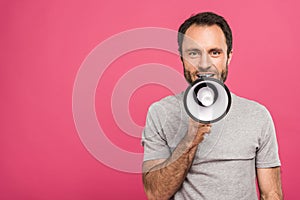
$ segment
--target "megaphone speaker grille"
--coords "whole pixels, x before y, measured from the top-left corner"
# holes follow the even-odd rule
[[[215,103],[218,97],[218,92],[216,87],[212,84],[208,82],[203,82],[201,83],[195,87],[193,94],[194,100],[201,106],[207,107],[210,106]]]
[[[229,110],[231,106],[231,97],[230,92],[226,85],[219,80],[207,77],[204,77],[197,80],[191,85],[186,89],[184,96],[184,106],[187,113],[190,117],[196,121],[206,124],[215,122],[220,120],[225,117]]]

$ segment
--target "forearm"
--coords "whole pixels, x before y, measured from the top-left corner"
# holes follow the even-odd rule
[[[204,137],[204,134],[209,133],[211,125],[206,125],[200,124],[192,120],[190,120],[189,128],[184,138],[180,142],[167,160],[155,161],[150,161],[144,162],[143,167],[143,181],[146,194],[149,199],[168,199],[172,197],[177,191],[181,186],[192,164],[199,143],[203,141]]]
[[[261,200],[283,200],[283,195],[280,183],[279,183],[275,189],[267,193],[268,192],[261,192],[260,199]]]
[[[280,168],[278,167],[274,167],[276,168],[257,169],[258,184],[260,192],[260,199],[263,200],[282,200],[283,198],[283,194],[282,190],[280,172]]]
[[[283,196],[281,191],[277,192],[273,191],[275,192],[271,192],[270,194],[263,194],[260,196],[260,200],[283,200]]]
[[[143,180],[146,193],[149,199],[168,199],[172,197],[181,186],[192,163],[194,158],[195,153],[197,149],[197,145],[187,149],[185,142],[181,142],[177,147],[172,154],[167,160],[160,164],[152,168],[147,172],[143,176]]]

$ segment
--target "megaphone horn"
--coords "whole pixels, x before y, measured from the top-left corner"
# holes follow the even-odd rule
[[[231,106],[231,97],[230,92],[226,85],[221,82],[220,80],[212,78],[206,77],[201,77],[193,82],[186,90],[184,96],[184,106],[187,113],[191,118],[198,122],[206,124],[213,123],[218,121],[225,117],[229,110]]]

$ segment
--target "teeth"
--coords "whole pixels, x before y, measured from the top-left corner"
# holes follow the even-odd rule
[[[210,77],[214,76],[214,74],[210,74],[212,73],[208,74],[197,74],[198,77]]]

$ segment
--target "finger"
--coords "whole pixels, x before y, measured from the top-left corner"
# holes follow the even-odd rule
[[[213,125],[209,124],[206,124],[194,121],[193,119],[190,119],[190,123],[192,126],[199,127],[206,126],[210,127]]]
[[[201,127],[200,130],[199,128],[195,137],[196,144],[197,143],[199,143],[203,141],[205,137],[205,134],[209,134],[211,130],[210,127]]]
[[[203,126],[199,128],[197,132],[199,133],[197,134],[204,134],[212,132],[211,131],[211,127],[207,126]]]

